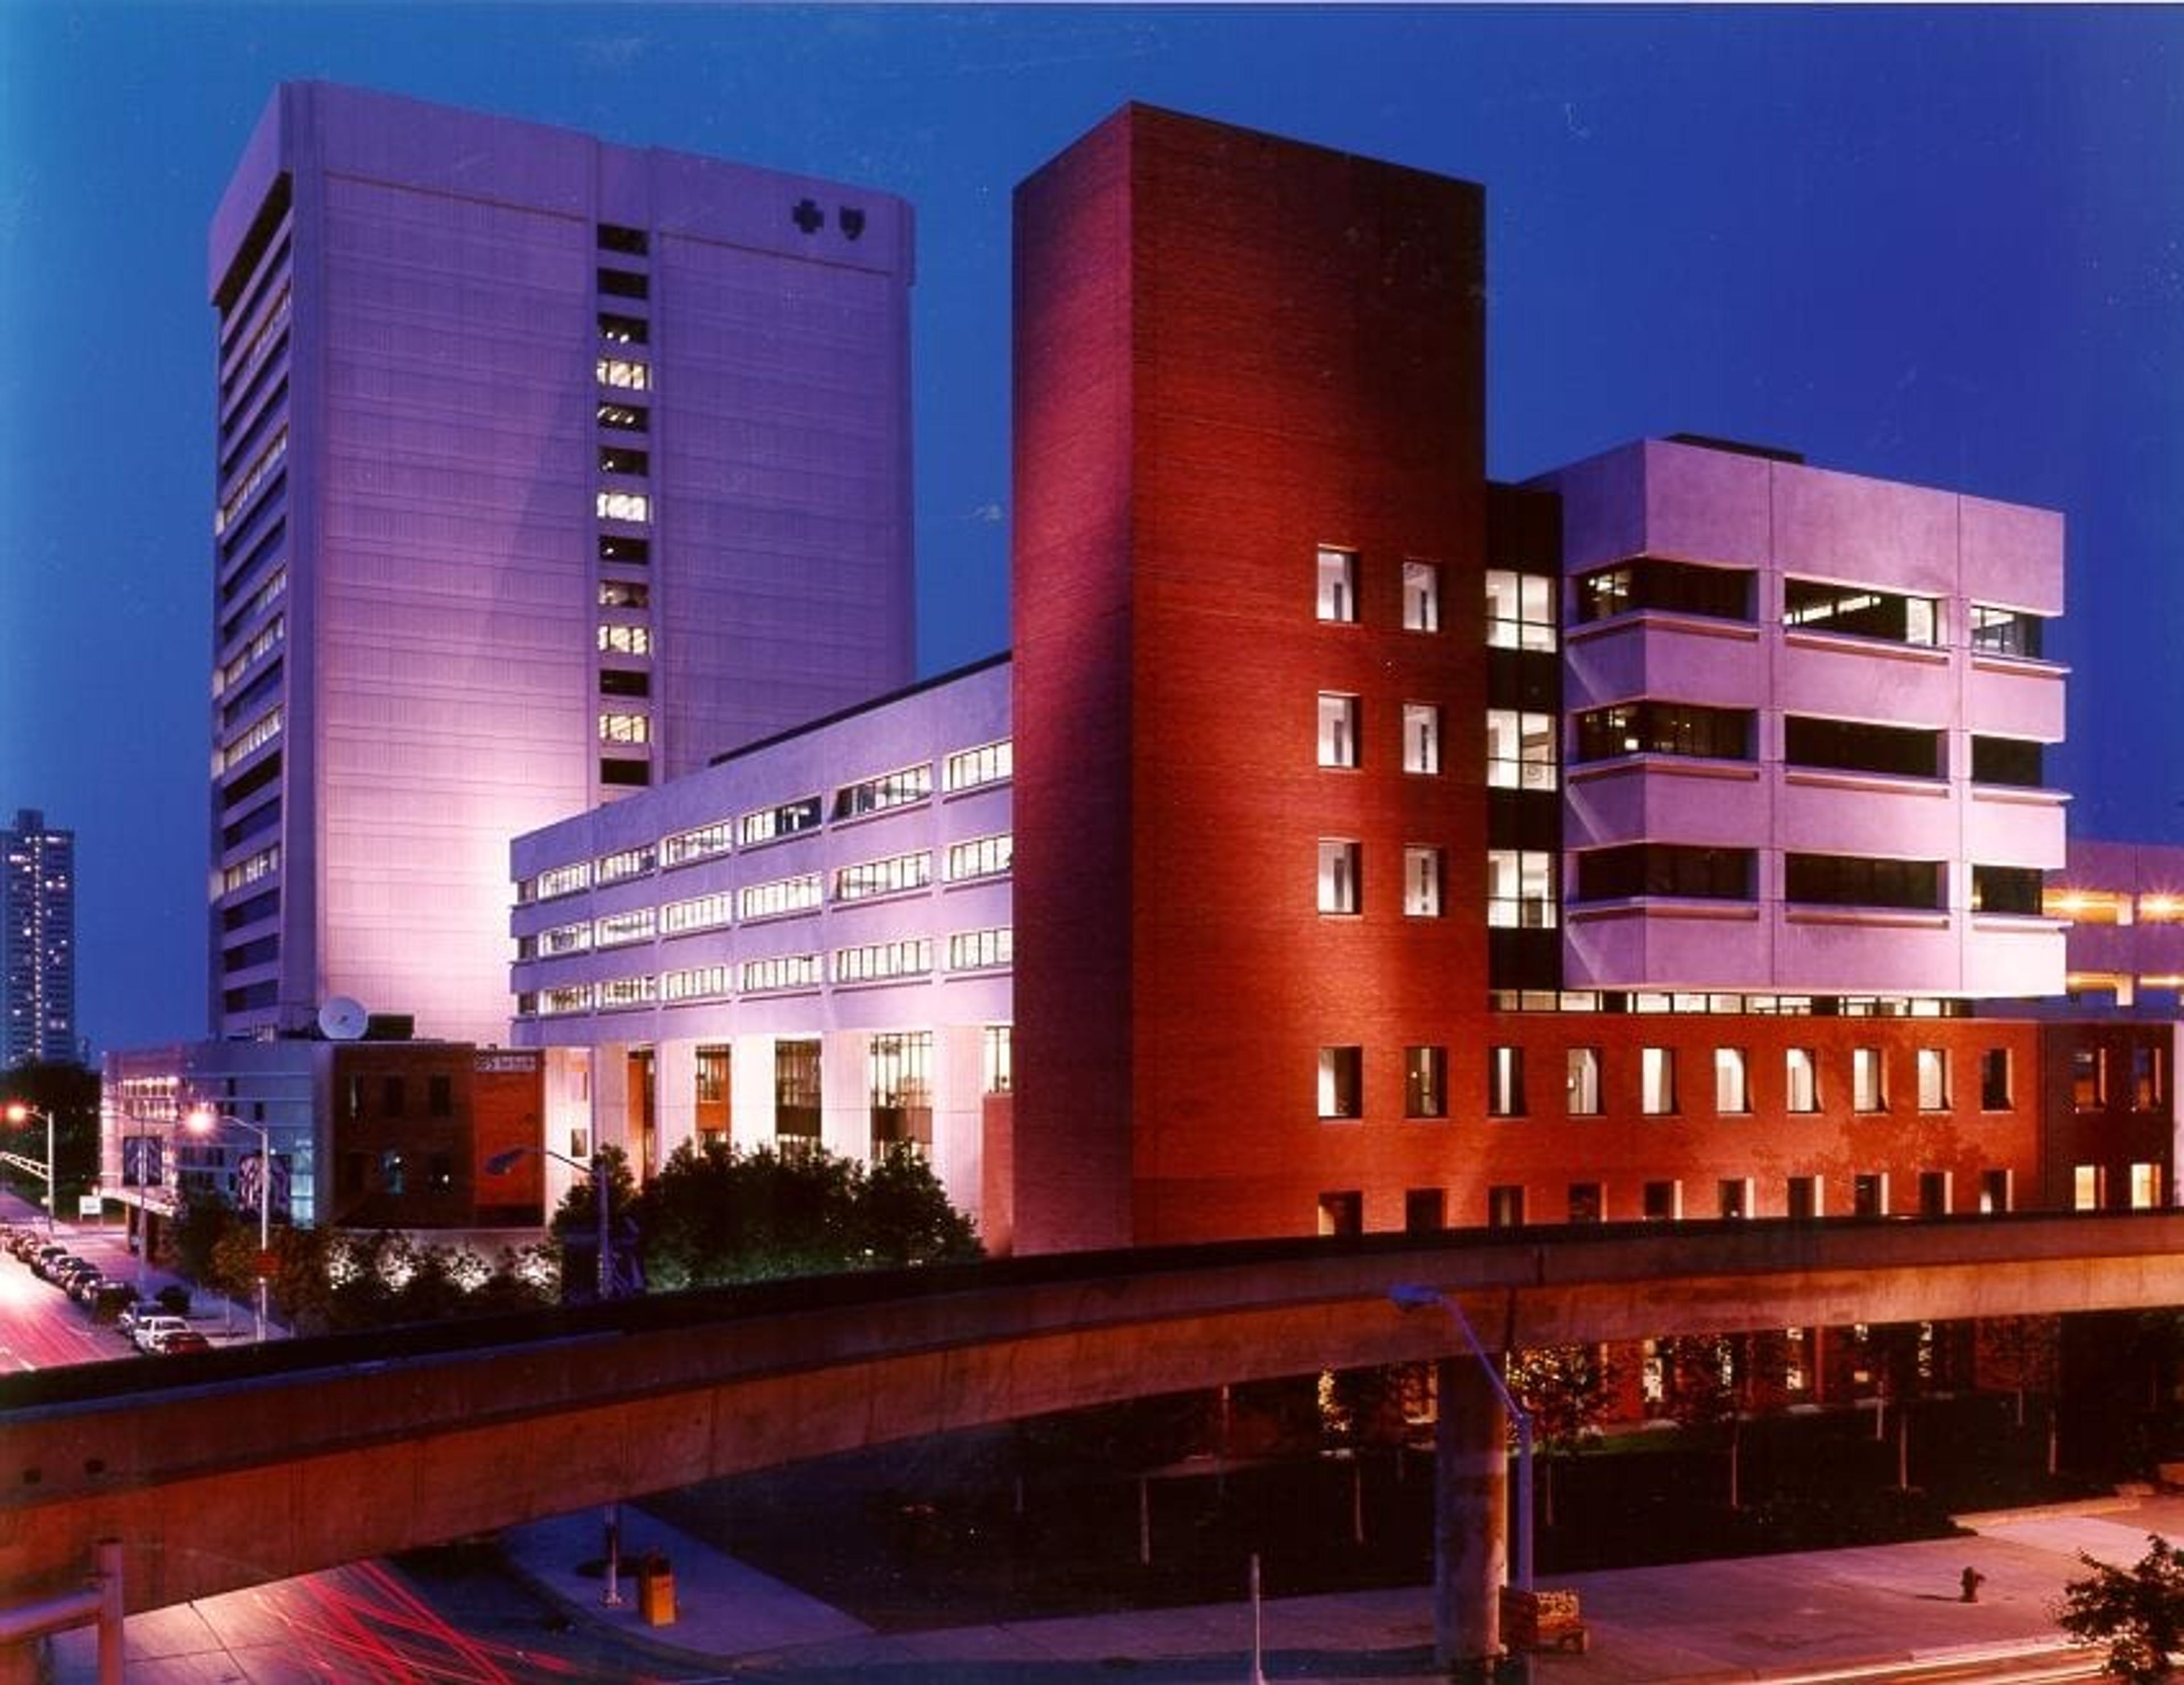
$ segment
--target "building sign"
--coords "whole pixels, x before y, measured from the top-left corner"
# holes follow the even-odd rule
[[[476,1057],[473,1069],[479,1074],[532,1074],[538,1071],[540,1055],[534,1052],[514,1052],[495,1051],[489,1052],[480,1052]]]

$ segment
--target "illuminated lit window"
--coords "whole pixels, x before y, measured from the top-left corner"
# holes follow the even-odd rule
[[[2158,1111],[2165,1104],[2167,1087],[2164,1048],[2138,1042],[2130,1046],[2131,1077],[2131,1102],[2132,1109],[2141,1112]]]
[[[1317,619],[1326,622],[1354,622],[1358,619],[1357,577],[1357,559],[1354,552],[1323,546],[1318,550],[1317,573]]]
[[[2107,1070],[2103,1048],[2081,1046],[2070,1051],[2073,1109],[2081,1112],[2102,1109],[2107,1103]]]
[[[602,948],[650,940],[655,936],[656,925],[655,910],[649,907],[641,907],[604,916],[596,921],[594,945]]]
[[[1982,1214],[1998,1214],[2012,1209],[2010,1190],[2010,1172],[2005,1169],[1986,1169],[1981,1173],[1980,1185],[1979,1209]]]
[[[1004,739],[948,755],[944,762],[944,787],[949,793],[1009,779],[1012,775],[1012,740]]]
[[[1004,875],[1010,872],[1012,863],[1012,833],[1001,833],[950,845],[946,864],[946,879],[952,883]]]
[[[602,489],[597,492],[595,499],[596,514],[599,519],[643,523],[649,521],[649,498],[644,494],[617,490]]]
[[[932,971],[932,944],[928,939],[919,938],[836,949],[833,957],[833,980],[837,984],[858,984],[928,974]]]
[[[740,846],[749,847],[816,829],[821,823],[821,799],[816,795],[745,813],[738,822],[738,840]]]
[[[1497,1046],[1489,1048],[1488,1074],[1489,1083],[1488,1114],[1494,1117],[1523,1116],[1526,1110],[1524,1081],[1523,1049],[1510,1046]]]
[[[1920,1047],[1916,1051],[1917,1107],[1922,1112],[1946,1111],[1949,1107],[1947,1052],[1943,1048]]]
[[[738,916],[746,920],[778,917],[816,909],[822,901],[822,881],[818,873],[807,873],[749,885],[739,890]]]
[[[983,1091],[990,1094],[1007,1093],[1012,1091],[1012,1025],[984,1025],[982,1038],[982,1073]]]
[[[643,744],[649,741],[650,717],[642,714],[612,712],[599,716],[599,737],[602,742],[622,744]]]
[[[1557,856],[1545,851],[1489,850],[1487,923],[1496,928],[1552,929],[1558,923],[1554,896],[1554,873]]]
[[[1406,630],[1431,632],[1440,630],[1440,568],[1433,563],[1412,561],[1402,564],[1402,624]]]
[[[640,624],[602,623],[597,628],[598,650],[604,654],[639,656],[650,655],[652,649],[652,635],[649,628]]]
[[[1715,1109],[1720,1114],[1741,1114],[1750,1111],[1746,1052],[1740,1047],[1716,1047],[1713,1056],[1714,1068]]]
[[[1492,647],[1552,651],[1559,646],[1556,605],[1558,582],[1551,577],[1504,570],[1488,570],[1485,577],[1487,644]]]
[[[928,762],[842,786],[834,793],[832,817],[838,821],[855,818],[924,801],[932,794],[932,766]]]
[[[726,927],[733,921],[733,896],[725,891],[666,904],[659,910],[661,935],[671,936]]]
[[[1317,760],[1320,767],[1349,768],[1358,765],[1358,734],[1359,700],[1355,695],[1322,692],[1318,698]]]
[[[1521,1185],[1494,1185],[1488,1189],[1487,1225],[1490,1228],[1523,1227],[1525,1219],[1524,1191]]]
[[[1566,1051],[1566,1106],[1570,1116],[1599,1115],[1602,1111],[1600,1049],[1590,1046],[1574,1046]]]
[[[2102,1208],[2103,1172],[2098,1164],[2081,1163],[2072,1167],[2072,1202],[2074,1209],[2081,1211],[2098,1210]]]
[[[1440,708],[1431,704],[1405,703],[1402,711],[1402,766],[1407,773],[1436,774],[1440,771]]]
[[[1557,754],[1555,717],[1550,714],[1491,708],[1486,713],[1486,775],[1490,787],[1551,790],[1557,787]]]
[[[1917,646],[1933,647],[1942,643],[1944,622],[1940,600],[1887,592],[1864,587],[1791,578],[1784,580],[1784,624],[1799,630],[1874,639]]]
[[[2031,613],[1974,602],[1970,606],[1970,646],[1979,653],[2038,659],[2042,653],[2042,617]]]
[[[596,362],[596,377],[599,384],[613,388],[632,390],[647,390],[650,386],[649,365],[640,360],[618,357],[600,357]]]
[[[1354,914],[1359,912],[1362,898],[1362,845],[1355,840],[1322,839],[1318,848],[1317,908],[1323,913]]]
[[[1674,1113],[1677,1108],[1674,1074],[1674,1050],[1659,1046],[1649,1046],[1641,1049],[1641,1112],[1647,1115],[1663,1115]]]
[[[1362,1191],[1322,1191],[1318,1199],[1318,1233],[1323,1236],[1356,1236],[1363,1233],[1362,1202]]]
[[[838,901],[866,899],[924,889],[930,884],[932,860],[930,851],[921,851],[844,866],[835,871],[833,895]]]
[[[1786,1109],[1791,1113],[1808,1113],[1819,1110],[1817,1056],[1814,1049],[1790,1046],[1785,1052]]]
[[[733,829],[730,823],[724,820],[666,838],[660,845],[660,857],[663,867],[677,867],[730,853],[733,845]]]
[[[950,937],[948,968],[952,972],[1006,968],[1012,963],[1012,927],[999,927],[991,929],[952,933]]]
[[[1887,1108],[1883,1049],[1875,1047],[1859,1047],[1852,1049],[1852,1102],[1854,1110],[1862,1113],[1880,1113]]]
[[[739,988],[746,994],[818,987],[823,979],[821,957],[816,952],[773,957],[744,962],[740,968]]]
[[[1420,846],[1407,846],[1404,851],[1404,912],[1408,917],[1436,918],[1442,915],[1443,856],[1440,849]]]
[[[2129,1165],[2131,1209],[2147,1209],[2157,1208],[2161,1204],[2161,1166],[2156,1163],[2139,1162]]]
[[[1318,1058],[1317,1096],[1318,1116],[1329,1119],[1356,1119],[1362,1115],[1362,1048],[1357,1046],[1335,1046],[1319,1048]]]

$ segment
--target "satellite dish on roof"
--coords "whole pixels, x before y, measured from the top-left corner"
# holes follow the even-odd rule
[[[319,1009],[317,1021],[320,1031],[330,1041],[354,1041],[362,1038],[367,1027],[368,1015],[363,1004],[349,996],[336,996],[326,1000]]]

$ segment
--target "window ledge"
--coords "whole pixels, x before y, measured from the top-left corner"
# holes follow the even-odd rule
[[[1763,770],[1756,761],[1740,761],[1711,757],[1679,756],[1658,751],[1642,751],[1571,767],[1564,773],[1567,784],[1576,784],[1633,772],[1652,775],[1721,779],[1741,782],[1757,782]]]
[[[1947,929],[1950,916],[1947,910],[1857,906],[1835,907],[1814,904],[1785,904],[1784,918],[1792,923],[1840,924],[1896,928]]]
[[[1785,646],[1864,656],[1946,668],[1952,653],[1947,646],[1906,644],[1886,638],[1869,637],[1844,633],[1829,633],[1786,627],[1783,628]]]
[[[1584,622],[1564,631],[1565,647],[1630,630],[1660,630],[1757,644],[1761,628],[1757,622],[1731,620],[1659,609],[1634,609],[1597,621]]]
[[[1758,902],[1736,901],[1695,897],[1644,896],[1611,901],[1572,904],[1564,909],[1566,920],[1575,923],[1653,917],[1744,922],[1757,922],[1760,910]]]
[[[1891,794],[1946,800],[1951,792],[1947,778],[1838,768],[1784,765],[1784,782],[1788,784]]]
[[[2046,806],[2063,806],[2072,799],[2068,790],[2043,786],[2028,786],[1975,783],[1968,787],[1974,801],[2000,805],[2017,805]]]
[[[2041,678],[2065,678],[2070,672],[2069,665],[2043,657],[2020,656],[1975,649],[1970,651],[1972,667],[1976,670]]]

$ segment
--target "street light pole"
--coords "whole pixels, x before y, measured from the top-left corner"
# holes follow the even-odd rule
[[[1434,1289],[1416,1284],[1396,1284],[1389,1290],[1389,1298],[1404,1312],[1434,1307],[1447,1313],[1480,1365],[1496,1396],[1516,1426],[1518,1438],[1518,1470],[1515,1526],[1517,1548],[1516,1587],[1526,1593],[1533,1590],[1533,1426],[1530,1415],[1513,1397],[1500,1370],[1480,1343],[1457,1301]]]
[[[251,1131],[259,1137],[260,1153],[258,1197],[259,1209],[259,1247],[255,1270],[255,1339],[258,1343],[265,1342],[268,1322],[268,1287],[266,1272],[270,1243],[270,1214],[273,1169],[269,1127],[203,1105],[190,1110],[184,1117],[185,1126],[193,1133],[209,1134],[223,1124]]]
[[[53,1234],[57,1200],[55,1140],[55,1119],[52,1112],[17,1102],[8,1104],[5,1114],[9,1122],[19,1124],[34,1118],[42,1119],[45,1125],[47,1150],[45,1164],[47,1230],[49,1237]]]

